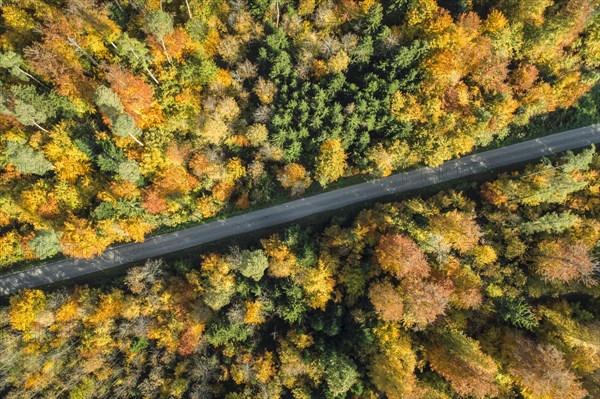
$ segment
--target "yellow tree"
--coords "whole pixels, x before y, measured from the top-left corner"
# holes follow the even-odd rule
[[[315,173],[318,182],[324,187],[342,177],[347,167],[347,163],[346,161],[347,155],[343,147],[340,139],[329,139],[320,145],[320,153],[317,159],[316,171]]]

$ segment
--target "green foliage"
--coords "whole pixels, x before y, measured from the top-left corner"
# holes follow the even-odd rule
[[[42,176],[53,169],[53,165],[46,158],[43,153],[35,150],[29,146],[18,142],[10,140],[6,142],[5,158],[6,162],[13,164],[19,173],[28,174],[34,174]]]
[[[51,230],[42,230],[36,232],[35,237],[30,240],[28,244],[31,249],[35,252],[36,256],[40,259],[44,259],[49,258],[59,253],[60,249],[60,244],[57,237],[55,232]]]
[[[497,304],[497,310],[502,320],[516,327],[532,331],[538,327],[538,322],[536,316],[531,307],[523,298],[516,299],[507,298],[505,297],[500,299]]]
[[[144,27],[146,32],[155,36],[158,40],[162,41],[165,36],[173,32],[173,20],[171,16],[167,13],[161,10],[150,11],[145,17],[144,22]]]
[[[94,393],[96,388],[94,379],[88,377],[84,377],[81,381],[69,394],[69,399],[84,399],[92,397]]]
[[[558,213],[554,212],[548,213],[534,220],[527,222],[521,224],[518,229],[525,234],[528,235],[544,232],[553,233],[561,233],[577,224],[581,220],[578,216],[573,214],[569,211],[564,211],[566,212]]]
[[[259,281],[263,276],[265,271],[268,267],[268,260],[263,251],[259,250],[254,251],[242,250],[239,255],[239,259],[237,261],[237,268],[243,276],[253,279],[255,281]]]
[[[141,352],[145,350],[149,345],[150,344],[148,340],[147,339],[142,337],[133,343],[130,350],[134,353],[137,352]]]
[[[0,54],[0,68],[8,69],[11,74],[19,79],[27,81],[29,77],[20,67],[23,62],[22,57],[18,54],[12,51],[8,51]]]
[[[125,137],[131,135],[138,135],[141,133],[141,129],[136,125],[134,120],[132,116],[128,114],[120,114],[116,119],[113,124],[112,129],[115,134],[121,137]]]
[[[11,88],[13,104],[13,112],[16,119],[21,123],[27,126],[35,126],[40,128],[40,125],[56,117],[61,110],[68,110],[70,106],[65,98],[57,95],[53,92],[49,94],[41,94],[36,91],[35,87],[27,85],[16,85]]]
[[[334,352],[327,357],[325,368],[325,379],[327,386],[329,395],[328,396],[333,398],[346,397],[347,393],[357,381],[359,376],[356,365],[349,357],[339,353]]]
[[[122,162],[118,164],[117,172],[120,178],[135,183],[139,183],[142,178],[141,171],[136,161],[132,160],[128,160]]]
[[[122,104],[117,94],[109,88],[105,86],[99,86],[95,92],[95,100],[96,104],[108,118],[112,121],[116,120],[118,116],[122,113],[124,109]]]

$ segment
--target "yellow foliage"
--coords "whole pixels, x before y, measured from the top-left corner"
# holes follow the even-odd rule
[[[13,29],[17,31],[27,31],[31,30],[35,28],[35,21],[27,11],[12,5],[13,4],[6,4],[2,6],[2,14],[4,21],[5,26]]]
[[[268,351],[256,361],[254,365],[257,380],[264,384],[266,384],[276,373],[276,369],[272,351],[271,353]]]
[[[417,0],[410,3],[410,6],[406,16],[407,24],[410,26],[416,25],[421,23],[428,19],[430,19],[434,16],[438,9],[438,6],[435,0]]]
[[[10,298],[10,307],[9,318],[12,328],[13,328],[19,331],[25,331],[30,329],[32,324],[35,322],[38,314],[45,309],[47,302],[47,298],[43,291],[39,290],[25,290]]]
[[[341,139],[329,139],[322,143],[320,147],[320,153],[317,160],[316,173],[317,179],[322,186],[325,186],[337,180],[342,177],[347,167],[347,163],[346,161],[347,155],[342,145]]]
[[[317,262],[316,268],[311,268],[303,271],[291,277],[300,284],[306,293],[308,304],[311,308],[325,310],[326,304],[330,299],[336,284],[336,281],[333,275],[337,260],[336,262],[330,255],[323,253]]]
[[[508,24],[508,20],[501,11],[493,9],[490,13],[484,23],[484,30],[488,32],[493,33],[497,32],[503,29]]]
[[[265,253],[269,258],[269,263],[268,274],[274,277],[281,278],[291,275],[292,270],[296,267],[296,257],[285,244],[280,241],[276,234],[270,237],[271,238],[260,240]]]
[[[262,302],[258,300],[254,301],[246,301],[246,314],[244,320],[245,323],[254,324],[260,324],[265,322],[265,318],[262,312],[263,306]]]
[[[273,100],[277,90],[273,82],[266,80],[261,77],[260,76],[253,90],[261,102],[261,103],[266,105],[270,104]]]
[[[78,310],[79,310],[78,304],[75,301],[69,300],[59,308],[56,312],[55,318],[56,322],[60,323],[64,323],[78,318],[79,314]]]
[[[90,161],[88,156],[77,148],[71,140],[67,133],[70,126],[65,123],[61,123],[54,128],[50,134],[51,141],[44,146],[44,153],[49,160],[53,163],[59,179],[72,183],[76,181],[79,176],[89,175],[90,169]]]
[[[223,203],[221,203],[209,196],[204,195],[196,201],[196,205],[199,212],[203,218],[209,218],[217,214],[223,207]]]

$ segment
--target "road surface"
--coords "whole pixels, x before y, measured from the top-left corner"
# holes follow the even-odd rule
[[[37,267],[0,276],[0,295],[8,295],[25,288],[38,287],[74,278],[124,265],[162,256],[237,235],[256,231],[362,202],[422,188],[435,184],[538,158],[572,149],[582,148],[600,142],[600,124],[585,127],[547,136],[449,161],[436,168],[426,167],[331,191],[206,224],[148,238],[145,242],[117,245],[106,250],[103,255],[89,260],[79,259],[66,259],[42,265]]]

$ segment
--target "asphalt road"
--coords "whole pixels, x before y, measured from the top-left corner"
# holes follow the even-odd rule
[[[229,237],[287,223],[292,221],[355,204],[429,186],[435,184],[459,178],[569,150],[585,147],[600,142],[600,125],[592,125],[472,155],[449,161],[436,168],[426,167],[331,191],[279,205],[190,228],[149,238],[144,243],[133,243],[118,245],[107,249],[102,256],[87,260],[81,259],[66,259],[6,275],[0,277],[0,295],[8,295],[25,288],[38,287],[109,269],[126,264],[133,263],[188,249]]]

